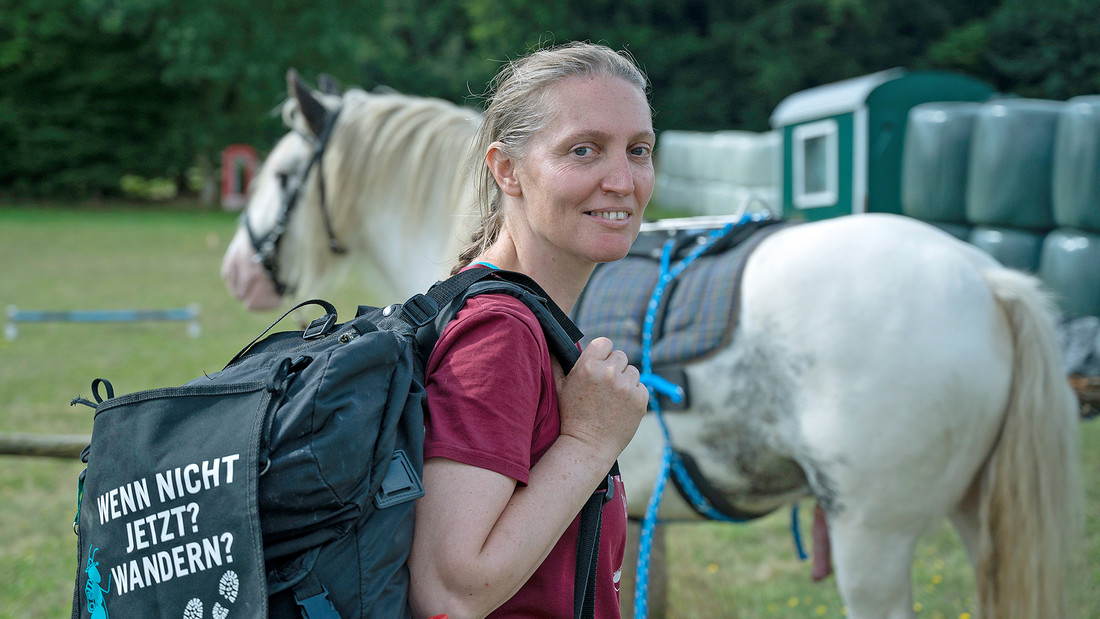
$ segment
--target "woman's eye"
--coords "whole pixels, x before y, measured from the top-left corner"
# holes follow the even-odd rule
[[[578,147],[573,150],[573,154],[581,157],[586,156],[590,153],[591,149],[590,147],[586,147],[582,146],[583,147]]]

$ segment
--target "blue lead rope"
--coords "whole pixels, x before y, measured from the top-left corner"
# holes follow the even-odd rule
[[[659,277],[648,304],[642,332],[642,364],[640,382],[650,390],[650,407],[660,423],[665,442],[661,465],[642,525],[634,594],[634,619],[646,619],[648,612],[648,578],[653,535],[658,521],[657,515],[661,499],[669,476],[673,474],[695,509],[711,520],[731,522],[745,522],[727,516],[713,508],[694,484],[673,448],[669,431],[660,408],[658,395],[663,395],[677,403],[683,401],[684,393],[681,387],[653,373],[651,358],[654,328],[659,305],[667,286],[694,261],[734,229],[752,218],[744,215],[738,222],[733,222],[711,232],[705,240],[674,266],[671,265],[671,255],[676,242],[671,238],[664,244],[661,255]],[[792,513],[792,524],[797,552],[800,559],[806,559],[798,529],[796,503]]]
[[[791,528],[797,556],[800,561],[805,561],[808,557],[804,549],[801,536],[798,519],[799,515],[799,505],[797,502],[792,505],[791,514]]]

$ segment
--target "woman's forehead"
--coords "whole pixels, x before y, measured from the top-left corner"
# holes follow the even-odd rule
[[[564,78],[550,86],[546,93],[546,102],[553,110],[546,128],[559,132],[576,132],[606,137],[611,134],[626,134],[632,137],[652,136],[653,132],[650,107],[643,91],[624,79],[614,76],[593,75]]]

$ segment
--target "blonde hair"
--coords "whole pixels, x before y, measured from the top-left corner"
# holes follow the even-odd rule
[[[627,51],[613,51],[607,46],[585,42],[572,42],[563,45],[539,49],[518,60],[507,62],[489,84],[486,97],[488,104],[470,151],[470,159],[481,219],[468,244],[460,253],[453,272],[458,272],[495,242],[503,223],[500,207],[502,199],[500,190],[485,161],[485,156],[491,143],[500,142],[505,155],[516,159],[524,156],[529,139],[545,127],[554,112],[545,102],[549,87],[561,80],[573,77],[601,76],[622,79],[648,96],[648,80]]]

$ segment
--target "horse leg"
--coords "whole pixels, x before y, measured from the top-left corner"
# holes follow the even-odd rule
[[[848,616],[853,619],[912,619],[914,615],[911,587],[911,568],[919,533],[883,529],[878,526],[840,514],[829,518],[829,530],[838,587],[848,609]]]
[[[657,525],[653,533],[648,578],[647,601],[648,617],[652,619],[663,619],[667,614],[667,565],[665,535],[665,525]],[[620,595],[621,617],[625,619],[633,619],[634,615],[635,572],[639,555],[641,523],[633,519],[628,521],[627,540],[620,584]]]

